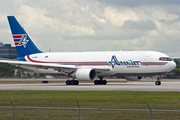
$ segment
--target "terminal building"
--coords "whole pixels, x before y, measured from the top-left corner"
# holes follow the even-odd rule
[[[3,44],[1,41],[0,43],[0,57],[3,58],[9,58],[14,59],[12,58],[17,58],[18,56],[17,52],[16,47],[12,47],[11,44]]]

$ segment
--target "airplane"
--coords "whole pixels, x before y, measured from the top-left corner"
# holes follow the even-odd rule
[[[141,80],[143,76],[151,76],[158,75],[160,76],[165,73],[172,71],[176,66],[175,62],[167,55],[163,53],[155,51],[108,51],[86,52],[43,52],[38,49],[24,29],[19,23],[14,16],[7,16],[9,23],[16,48],[18,54],[18,58],[14,59],[8,59],[0,58],[0,62],[5,63],[16,65],[20,67],[44,73],[50,73],[63,74],[67,76],[72,79],[66,81],[66,85],[78,85],[80,80],[94,81],[94,85],[106,85],[107,81],[103,78],[107,76],[113,76],[122,77],[130,81],[136,81]],[[157,82],[156,80],[155,85],[161,85],[161,77],[157,77]]]

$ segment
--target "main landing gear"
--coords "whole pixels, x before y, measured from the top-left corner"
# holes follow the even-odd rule
[[[94,85],[106,85],[107,83],[107,81],[105,79],[104,81],[102,77],[101,76],[100,80],[96,80],[94,81]]]
[[[157,82],[156,80],[155,85],[161,85],[161,76],[160,74],[157,78]]]
[[[79,81],[77,80],[73,80],[75,79],[71,80],[68,80],[66,81],[66,85],[79,85]]]

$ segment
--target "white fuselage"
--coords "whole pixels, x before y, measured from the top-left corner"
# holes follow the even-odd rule
[[[170,61],[166,60],[159,60],[161,56],[162,57],[166,58],[170,57],[165,54],[160,52],[150,51],[107,51],[109,52],[103,51],[105,52],[56,52],[32,54],[33,55],[24,56],[27,61],[38,63],[49,63],[67,65],[73,65],[77,66],[78,69],[81,68],[106,69],[108,70],[106,71],[98,73],[96,74],[99,76],[109,76],[113,75],[122,76],[144,76],[160,74],[172,71],[176,66],[175,62],[171,60]],[[38,70],[36,71],[41,72],[41,69]],[[50,73],[52,73],[52,70],[49,70]],[[44,71],[43,73],[47,73],[48,69],[46,72]]]

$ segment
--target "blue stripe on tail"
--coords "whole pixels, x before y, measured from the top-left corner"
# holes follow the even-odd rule
[[[38,53],[42,53],[35,45],[30,38],[24,29],[23,29],[14,16],[9,16],[7,17],[9,22],[9,23],[13,37],[14,41],[17,51],[19,57],[23,57],[27,55]]]

